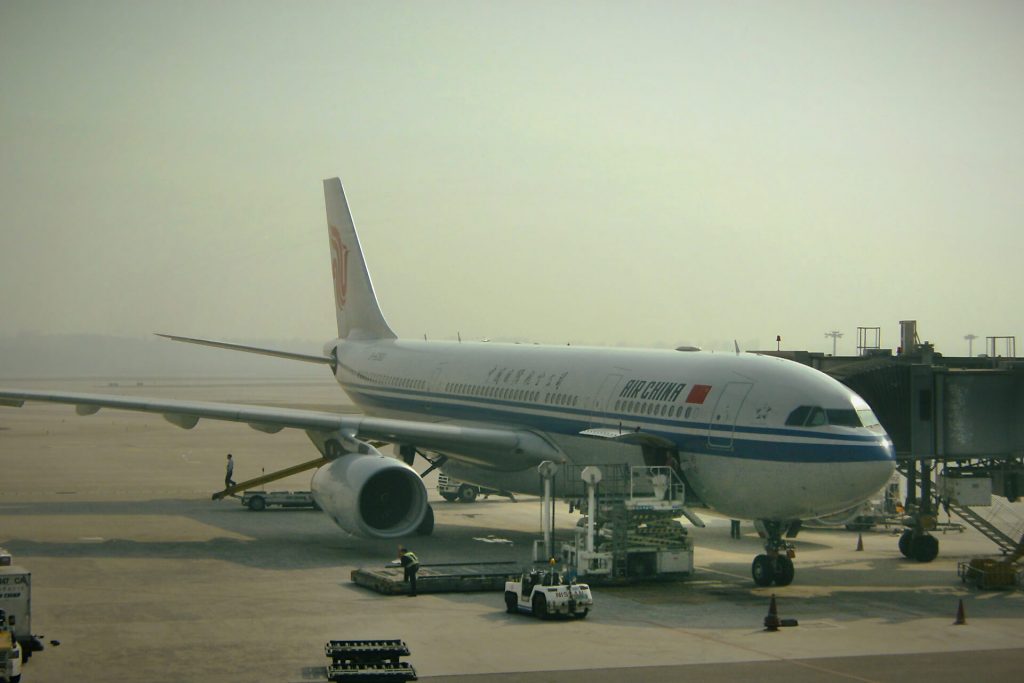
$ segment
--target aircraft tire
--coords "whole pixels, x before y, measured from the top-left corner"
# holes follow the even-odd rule
[[[266,499],[262,496],[254,496],[249,500],[248,504],[249,510],[257,512],[262,511],[266,509]]]
[[[793,561],[788,556],[780,555],[777,560],[776,571],[774,581],[776,586],[787,586],[791,584],[795,576],[795,569]]]
[[[914,560],[923,563],[927,563],[932,561],[937,557],[939,549],[939,542],[934,536],[928,535],[921,535],[914,539],[911,544],[911,554]]]
[[[900,537],[898,543],[898,547],[902,555],[907,558],[911,558],[911,546],[913,538],[913,532],[910,530],[906,530]]]
[[[506,613],[513,614],[517,612],[518,603],[518,599],[515,593],[511,592],[506,592],[505,595]]]
[[[752,565],[751,571],[753,579],[756,585],[764,587],[772,584],[775,579],[775,572],[771,562],[767,555],[761,554],[754,558]]]
[[[477,498],[478,492],[476,488],[467,484],[462,484],[459,489],[459,500],[463,503],[473,503]]]
[[[542,594],[535,594],[532,600],[533,614],[540,619],[548,619],[549,617],[546,601],[546,597]]]

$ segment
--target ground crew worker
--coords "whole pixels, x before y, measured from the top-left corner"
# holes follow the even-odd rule
[[[419,567],[419,560],[415,553],[409,550],[403,546],[399,546],[399,560],[404,570],[404,576],[403,580],[410,583],[410,591],[409,596],[414,598],[417,594],[417,587],[416,578]]]
[[[232,454],[228,453],[227,458],[225,480],[225,489],[235,485],[237,483],[232,479],[233,475],[234,463]]]

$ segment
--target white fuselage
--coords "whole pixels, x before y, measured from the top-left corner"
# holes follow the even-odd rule
[[[621,451],[612,451],[596,430],[636,433],[674,454],[701,501],[718,513],[734,518],[780,520],[806,519],[846,509],[870,497],[887,482],[895,466],[891,442],[862,399],[838,381],[806,366],[773,357],[745,354],[398,340],[355,341],[338,339],[326,346],[338,355],[336,378],[355,403],[369,415],[422,421],[514,427],[535,432],[557,446],[571,464],[621,463]],[[473,453],[459,453],[459,462],[451,463],[452,474],[498,488],[535,493],[538,482],[536,471],[513,462],[507,468],[493,462],[473,464]],[[633,465],[648,464],[638,448],[632,448]]]

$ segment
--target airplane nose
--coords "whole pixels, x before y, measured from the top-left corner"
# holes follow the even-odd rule
[[[836,505],[836,509],[846,509],[859,504],[873,496],[889,482],[895,469],[894,453],[891,440],[887,438],[880,438],[863,451],[861,460],[845,463],[837,468],[834,489],[828,492]]]
[[[873,477],[871,479],[878,482],[873,491],[876,491],[887,483],[895,470],[896,465],[894,448],[890,438],[887,436],[879,441],[875,448],[877,457],[872,468]],[[875,486],[872,482],[868,487]]]

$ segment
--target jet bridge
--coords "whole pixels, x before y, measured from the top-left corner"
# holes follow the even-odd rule
[[[918,342],[914,320],[902,322],[902,346],[897,352],[872,346],[859,346],[862,356],[838,357],[813,352],[765,351],[761,354],[783,357],[815,367],[843,382],[868,402],[893,441],[899,471],[907,478],[905,533],[900,545],[904,554],[920,561],[931,561],[939,546],[929,535],[940,507],[956,514],[1009,552],[1007,538],[1016,546],[1024,519],[1000,527],[972,508],[988,505],[982,498],[966,502],[937,489],[933,480],[940,473],[945,481],[967,477],[983,479],[990,484],[990,494],[1014,502],[1024,496],[1024,359],[996,357],[943,357],[931,344]]]

